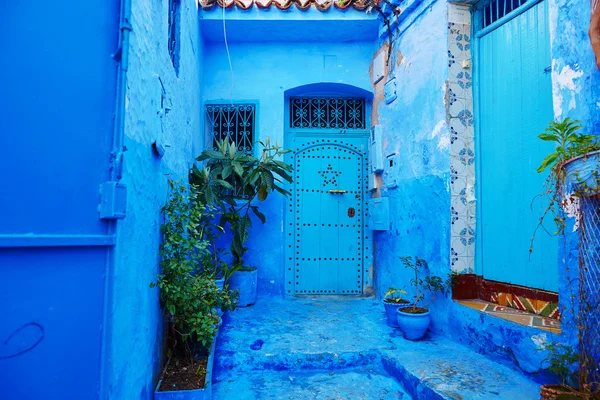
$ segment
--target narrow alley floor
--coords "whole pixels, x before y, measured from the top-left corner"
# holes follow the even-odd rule
[[[260,298],[255,306],[239,309],[226,315],[217,343],[213,381],[213,396],[214,400],[327,399],[496,399],[526,400],[539,398],[539,386],[520,373],[512,370],[443,337],[429,335],[421,342],[411,342],[404,339],[400,331],[387,326],[382,305],[371,298],[311,297],[297,298]]]

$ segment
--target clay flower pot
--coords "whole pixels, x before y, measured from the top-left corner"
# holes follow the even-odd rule
[[[540,396],[542,400],[554,400],[559,398],[559,396],[569,396],[565,398],[574,399],[585,399],[584,395],[577,392],[570,388],[563,385],[553,384],[549,385],[542,385],[540,388]]]

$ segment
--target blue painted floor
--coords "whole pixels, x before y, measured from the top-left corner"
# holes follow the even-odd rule
[[[539,398],[539,387],[522,375],[442,337],[430,337],[420,342],[411,342],[404,339],[399,331],[387,326],[382,306],[372,299],[319,297],[305,297],[294,299],[260,299],[255,306],[239,309],[226,315],[217,344],[213,388],[213,399],[395,399],[469,399],[486,400],[491,399],[530,400]]]
[[[399,382],[388,375],[382,369],[378,371],[372,368],[365,367],[357,369],[346,369],[338,371],[281,371],[265,373],[264,371],[255,371],[241,375],[234,380],[219,383],[213,393],[213,398],[218,399],[269,400],[291,399],[295,400],[316,399],[320,400],[343,399],[370,400],[379,399],[384,400],[411,399]]]

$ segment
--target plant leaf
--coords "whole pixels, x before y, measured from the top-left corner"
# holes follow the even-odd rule
[[[558,157],[558,153],[552,153],[545,157],[544,159],[539,167],[535,170],[539,173],[543,172],[546,168],[552,164]]]
[[[257,206],[251,206],[251,209],[256,216],[260,219],[263,224],[266,222],[266,218],[264,214],[260,212]]]
[[[268,191],[267,193],[267,188],[265,185],[261,185],[258,192],[258,197],[259,201],[264,201],[267,197]]]
[[[543,133],[537,136],[544,141],[552,141],[559,142],[559,140],[558,136],[554,134]]]
[[[232,171],[231,166],[227,165],[222,169],[221,175],[223,179],[227,179],[231,174]]]

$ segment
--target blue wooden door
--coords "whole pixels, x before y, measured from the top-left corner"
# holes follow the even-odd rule
[[[364,215],[363,198],[365,164],[365,140],[362,136],[333,138],[317,139],[313,137],[297,137],[295,145],[296,151],[294,157],[295,176],[294,203],[296,256],[295,257],[295,294],[362,294],[363,274],[363,231]]]
[[[529,8],[531,1],[515,13],[513,18],[491,30],[493,24],[479,35],[478,79],[479,85],[479,151],[478,164],[479,170],[478,267],[486,279],[553,291],[557,291],[557,251],[558,239],[540,230],[535,240],[533,254],[529,257],[530,240],[545,204],[536,196],[542,192],[546,174],[537,174],[536,169],[554,146],[537,138],[553,117],[550,67],[551,63],[547,2],[540,2]],[[557,229],[549,217],[545,225],[552,233]]]

